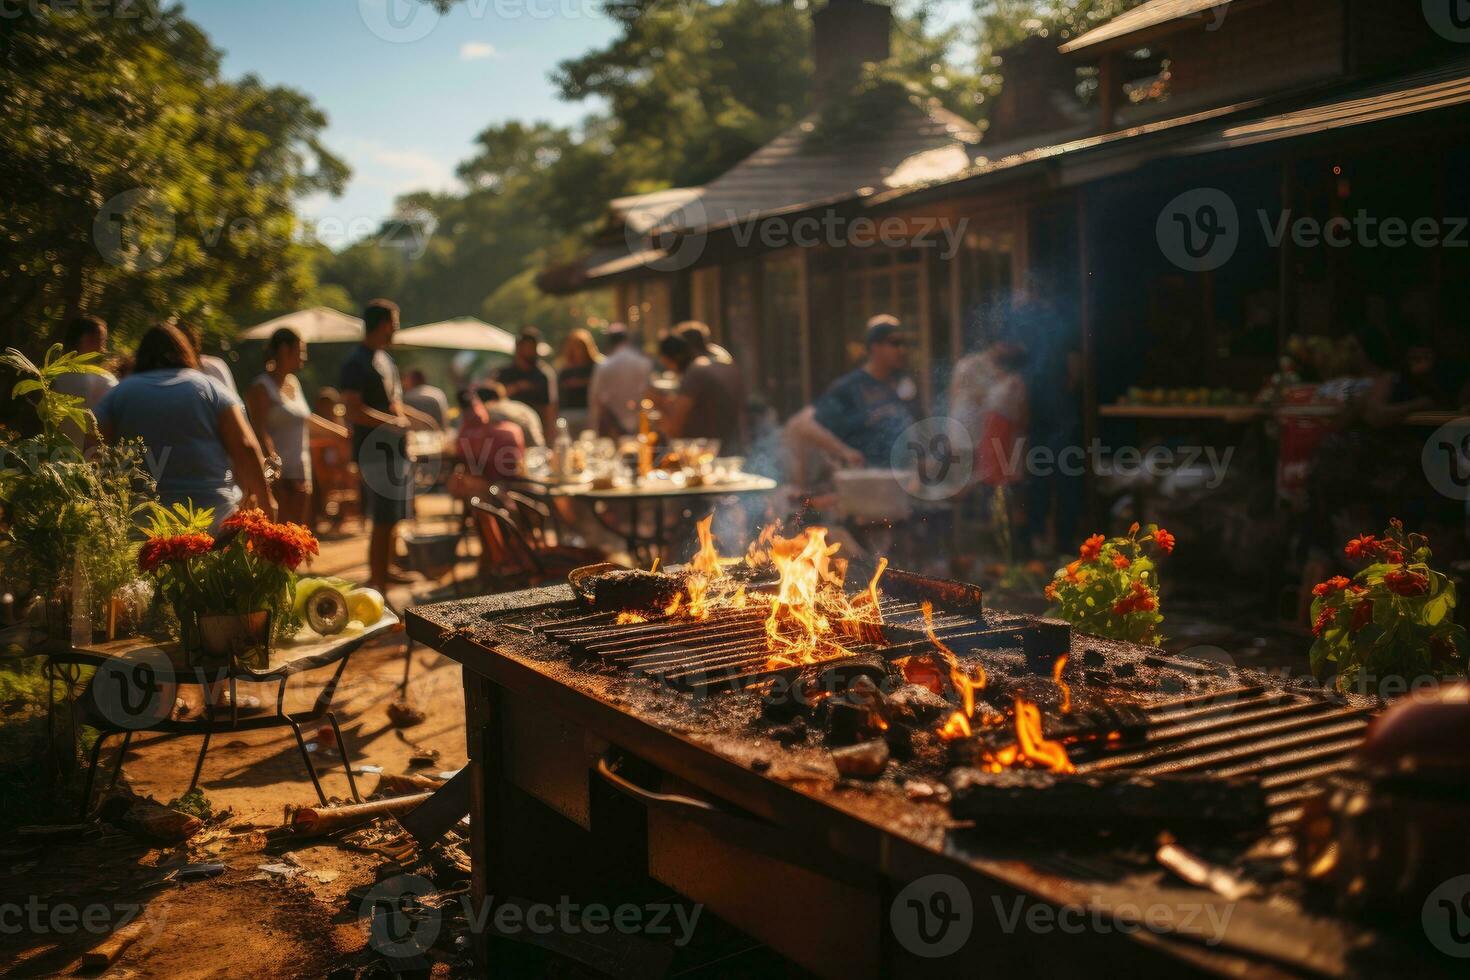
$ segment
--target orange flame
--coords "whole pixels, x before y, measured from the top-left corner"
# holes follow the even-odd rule
[[[799,664],[816,662],[845,652],[833,637],[831,623],[823,610],[822,599],[823,586],[836,586],[840,597],[841,577],[832,568],[831,559],[841,545],[827,545],[825,528],[812,527],[797,538],[772,540],[770,555],[779,572],[779,584],[765,625],[772,663]]]
[[[623,612],[618,614],[615,621],[615,625],[629,625],[647,623],[646,617],[634,612]]]
[[[714,515],[710,514],[696,524],[700,547],[691,562],[691,571],[686,580],[686,588],[690,599],[687,614],[690,618],[702,620],[709,618],[709,591],[711,583],[723,575],[719,553],[715,546],[711,528]]]
[[[739,610],[747,608],[748,602],[745,585],[741,584],[734,593],[730,601],[731,608]]]
[[[1019,765],[1034,768],[1043,768],[1054,773],[1074,773],[1075,769],[1061,744],[1045,739],[1042,727],[1040,710],[1036,705],[1018,696],[1015,700],[1015,716],[1016,743],[986,755],[982,765],[989,772],[999,772]]]
[[[1071,694],[1070,687],[1062,679],[1062,675],[1067,665],[1069,655],[1063,654],[1059,658],[1054,666],[1052,678],[1054,683],[1059,687],[1062,693],[1062,700],[1060,710],[1063,714],[1071,712]]]
[[[975,691],[983,689],[987,685],[988,677],[982,666],[976,665],[972,675],[967,676],[959,663],[957,656],[934,632],[932,603],[926,601],[921,604],[926,633],[947,664],[954,689],[962,700],[963,710],[954,712],[939,731],[940,738],[946,740],[970,736],[973,732],[970,723],[975,711]]]

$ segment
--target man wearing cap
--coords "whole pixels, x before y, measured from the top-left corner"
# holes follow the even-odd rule
[[[604,349],[605,357],[594,369],[589,388],[589,424],[601,436],[631,435],[638,432],[639,418],[638,405],[648,388],[652,373],[652,362],[641,352],[623,323],[613,323],[607,328]]]
[[[916,421],[911,401],[904,398],[900,386],[905,379],[911,340],[895,317],[884,314],[873,317],[867,324],[865,339],[867,355],[863,365],[834,381],[814,405],[793,417],[790,432],[797,441],[822,451],[850,466],[890,467],[893,448],[906,429]]]
[[[539,330],[532,325],[522,329],[517,342],[513,362],[497,372],[496,379],[505,389],[507,397],[532,407],[539,414],[547,431],[554,430],[557,412],[557,388],[555,372],[540,358],[539,348],[542,338]]]

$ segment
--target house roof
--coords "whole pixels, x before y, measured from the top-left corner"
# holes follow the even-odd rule
[[[1230,5],[1231,0],[1150,0],[1060,46],[1058,50],[1067,54],[1121,41],[1126,38],[1188,18],[1202,16],[1214,10],[1217,18],[1222,9]]]
[[[1030,166],[1052,164],[1061,169],[1061,183],[1074,185],[1124,171],[1165,155],[1186,155],[1243,147],[1394,119],[1470,103],[1470,59],[1386,80],[1289,98],[1257,99],[1158,121],[1107,134],[1044,145],[994,158],[978,157],[969,169],[948,179],[869,197],[864,204],[875,207],[912,196],[955,193],[959,184],[979,184],[1003,175],[1016,176]]]
[[[862,197],[879,191],[954,175],[969,165],[969,148],[979,140],[980,132],[974,125],[945,109],[904,99],[872,133],[823,141],[819,136],[819,115],[809,115],[699,190],[697,196],[671,212],[658,224],[661,229],[684,231],[713,230],[756,217],[800,211]]]

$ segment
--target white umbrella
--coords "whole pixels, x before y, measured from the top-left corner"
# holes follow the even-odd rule
[[[461,318],[399,330],[394,336],[395,347],[431,348],[466,351],[484,351],[511,354],[515,350],[516,338],[507,331],[474,318]]]
[[[248,329],[241,334],[239,339],[266,341],[279,328],[290,327],[307,343],[355,342],[362,340],[364,333],[364,324],[362,320],[329,308],[319,307],[289,314],[276,318]]]

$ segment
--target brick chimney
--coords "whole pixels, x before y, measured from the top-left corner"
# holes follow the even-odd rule
[[[1057,51],[1056,41],[1033,35],[1001,53],[1002,89],[990,112],[987,139],[991,144],[1061,130],[1077,124],[1076,69],[1071,60]]]
[[[827,4],[812,15],[816,98],[819,102],[832,95],[841,93],[855,84],[861,77],[864,62],[880,62],[889,58],[892,12],[889,6],[867,0],[828,0]]]

